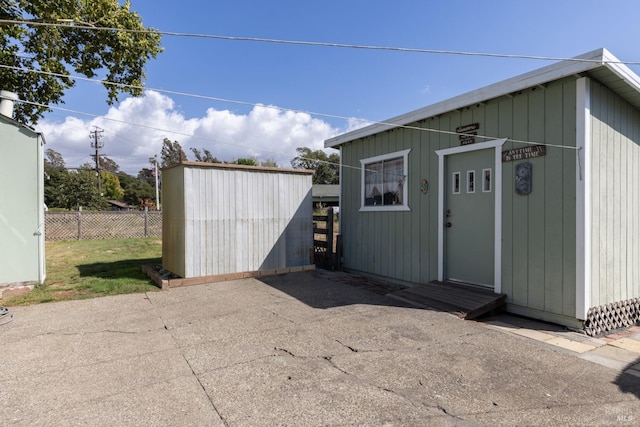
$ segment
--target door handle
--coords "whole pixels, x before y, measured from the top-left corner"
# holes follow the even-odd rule
[[[452,227],[452,223],[451,222],[447,222],[446,225],[447,228],[451,228]]]

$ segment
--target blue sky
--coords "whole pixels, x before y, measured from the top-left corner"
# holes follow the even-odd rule
[[[636,47],[640,36],[640,4],[637,0],[605,2],[589,0],[573,1],[405,1],[351,0],[314,2],[286,0],[257,1],[155,0],[131,0],[131,8],[140,14],[145,25],[172,32],[410,48],[563,57],[572,57],[604,46],[623,61],[640,61],[640,50]],[[165,51],[147,64],[147,87],[345,117],[382,120],[548,65],[548,61],[386,51],[166,36],[161,40]],[[345,131],[353,124],[347,120],[154,92],[135,100],[123,97],[122,102],[110,108],[105,104],[106,92],[98,84],[80,81],[67,95],[62,107],[99,116],[93,117],[58,110],[46,116],[36,128],[44,132],[48,147],[62,153],[70,168],[90,160],[89,131],[96,125],[104,130],[104,153],[118,162],[124,171],[135,175],[161,147],[163,137],[179,141],[186,148],[206,148],[224,161],[246,156],[273,160],[286,168],[299,145],[320,149],[325,139]],[[638,74],[639,66],[630,66]]]

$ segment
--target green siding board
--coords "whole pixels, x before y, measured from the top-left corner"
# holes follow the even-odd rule
[[[405,183],[407,186],[408,200],[410,211],[407,218],[403,223],[404,229],[402,235],[408,236],[408,241],[404,243],[403,268],[404,275],[403,280],[410,282],[420,282],[419,274],[416,274],[415,266],[419,264],[420,241],[419,234],[419,209],[418,205],[421,199],[420,186],[420,179],[421,175],[420,166],[420,154],[421,148],[419,136],[419,131],[414,129],[407,132],[408,140],[405,141],[405,148],[411,148],[409,155],[408,162],[409,174],[406,178]]]
[[[430,153],[427,153],[427,160],[430,171],[430,178],[431,186],[428,210],[429,214],[429,221],[426,225],[429,237],[427,259],[425,263],[426,273],[430,279],[436,279],[438,274],[438,229],[442,225],[438,223],[438,191],[439,181],[438,160],[437,156],[433,155],[434,151],[448,146],[447,138],[442,133],[429,132],[429,147]],[[430,127],[433,129],[449,129],[448,117],[439,117],[431,120]]]
[[[360,218],[358,211],[362,195],[361,192],[361,174],[359,170],[353,169],[352,171],[353,181],[355,182],[353,194],[358,196],[351,198],[348,197],[345,199],[351,202],[351,209],[348,211],[352,227],[349,227],[349,223],[345,224],[347,233],[345,240],[350,241],[351,252],[349,253],[353,258],[346,265],[347,268],[352,268],[358,270],[363,270],[364,264],[363,260],[367,255],[368,248],[362,244],[365,237],[363,230],[365,226],[365,218]],[[352,164],[355,167],[360,168],[359,159],[364,158],[364,147],[372,143],[373,138],[370,137],[366,139],[364,144],[351,144],[352,149],[356,154]]]
[[[424,173],[421,166],[421,154],[423,150],[422,143],[420,137],[422,131],[413,129],[411,132],[411,138],[410,145],[413,149],[409,155],[409,176],[407,179],[408,190],[410,194],[409,200],[411,212],[410,230],[407,235],[411,237],[409,249],[410,252],[406,259],[410,260],[410,265],[405,267],[406,271],[411,272],[408,281],[415,283],[421,283],[420,271],[421,237],[419,212],[423,211],[421,205],[425,196],[421,195],[419,186],[419,181],[422,177]]]
[[[627,182],[629,186],[626,209],[628,222],[626,236],[638,236],[635,226],[636,217],[638,216],[635,204],[636,196],[639,189],[632,184],[637,182],[637,175],[635,174],[634,159],[634,153],[637,146],[634,141],[638,141],[636,132],[633,131],[638,125],[638,120],[632,108],[630,106],[630,114],[631,118],[628,126],[627,133],[630,139],[628,146],[626,159],[627,167]],[[626,265],[627,269],[626,276],[627,285],[626,288],[627,294],[625,300],[640,294],[635,292],[636,288],[634,270],[637,266],[638,262],[637,256],[634,256],[634,248],[635,242],[632,240],[627,240],[627,250]]]
[[[513,166],[513,162],[502,163],[503,174],[502,179],[503,196],[502,194],[502,234],[503,238],[502,245],[502,292],[507,294],[507,303],[513,303],[513,254],[514,250],[513,239],[513,215],[512,206],[514,193],[513,190],[513,179],[514,173]],[[513,102],[512,98],[503,98],[498,103],[498,134],[501,138],[506,137],[512,137],[513,131],[512,113],[513,107]],[[506,142],[502,150],[507,150],[513,147],[512,143]]]
[[[382,216],[386,226],[382,228],[382,235],[384,236],[386,244],[383,243],[384,247],[382,256],[386,255],[388,262],[385,263],[387,268],[385,276],[390,277],[398,277],[397,266],[397,257],[395,240],[399,233],[397,229],[395,220],[398,215],[390,215],[386,213]],[[383,150],[388,153],[397,151],[397,139],[399,136],[399,131],[394,129],[389,132],[386,142],[387,144],[385,148],[383,145]]]
[[[358,229],[356,250],[360,252],[357,262],[357,268],[364,271],[371,262],[371,253],[373,246],[364,240],[366,239],[376,237],[367,230],[372,217],[358,212],[361,204],[362,190],[361,186],[359,185],[358,192],[359,198],[353,208],[354,212],[354,221]],[[359,147],[358,160],[364,158],[368,157],[369,153],[364,151],[370,149],[367,144]],[[361,175],[359,172],[357,180],[359,184],[361,183]],[[373,137],[371,143],[375,144],[376,137]]]
[[[563,224],[562,220],[563,210],[562,200],[563,196],[561,189],[557,187],[557,183],[563,180],[562,171],[563,157],[567,154],[571,157],[571,153],[565,153],[567,150],[559,148],[547,147],[547,153],[544,159],[545,163],[544,201],[545,207],[544,214],[545,218],[544,237],[545,242],[544,255],[544,304],[545,310],[562,315],[563,292],[562,283],[562,267],[564,259],[563,253],[564,245],[562,231]],[[547,106],[545,113],[544,140],[556,144],[562,142],[563,119],[562,109],[563,101],[563,93],[562,86],[555,85],[546,90]]]
[[[492,139],[500,139],[499,124],[499,102],[493,102],[486,105],[486,107],[482,110],[484,114],[484,127],[481,127],[480,132],[482,134],[492,137]]]
[[[563,149],[563,177],[561,185],[562,191],[562,230],[563,252],[562,287],[563,291],[562,306],[562,314],[569,317],[575,317],[576,293],[576,155],[576,151],[571,149]],[[563,95],[562,114],[563,118],[562,137],[563,145],[572,147],[576,147],[576,99],[577,93],[575,80],[570,79],[563,82]]]
[[[638,297],[638,232],[638,200],[640,189],[638,181],[638,143],[640,136],[640,112],[606,87],[592,80],[592,139],[599,147],[594,146],[594,157],[592,163],[594,188],[592,194],[592,229],[600,238],[592,241],[593,254],[600,253],[599,257],[591,260],[599,265],[592,267],[592,285],[591,304],[595,306]],[[597,158],[595,152],[600,154]]]
[[[421,156],[428,171],[428,180],[430,184],[429,195],[427,199],[424,203],[426,217],[421,220],[421,227],[424,231],[426,240],[423,243],[424,250],[421,263],[422,273],[423,280],[429,281],[437,278],[438,267],[437,263],[438,245],[438,220],[437,203],[439,179],[438,178],[438,158],[432,154],[439,146],[440,134],[432,132],[425,132],[423,135],[427,144]],[[438,129],[441,127],[440,118],[434,118],[429,121],[428,126],[432,129]]]
[[[541,310],[545,310],[545,285],[544,281],[545,275],[544,255],[545,251],[545,192],[541,190],[545,188],[546,157],[529,160],[533,167],[533,191],[527,196],[528,200],[528,251],[529,259],[527,283],[528,291],[527,299],[529,307]],[[528,131],[527,140],[536,142],[544,140],[544,126],[545,94],[543,90],[537,90],[529,93],[528,100]]]
[[[615,264],[614,253],[615,204],[615,199],[613,199],[615,182],[613,166],[614,164],[614,152],[617,148],[615,140],[615,133],[613,128],[615,121],[615,111],[611,108],[612,102],[609,91],[603,91],[604,97],[603,102],[608,106],[606,116],[607,123],[606,128],[606,145],[607,149],[604,157],[601,159],[602,163],[601,167],[602,173],[606,176],[607,188],[607,199],[604,205],[605,213],[606,217],[605,222],[605,257],[604,264],[606,275],[605,280],[601,289],[601,297],[605,297],[603,301],[607,301],[613,299],[614,262]]]
[[[633,135],[633,139],[634,143],[631,147],[632,154],[630,157],[632,160],[631,168],[633,173],[631,181],[637,185],[634,185],[631,198],[632,202],[630,209],[632,221],[631,236],[640,236],[640,215],[637,213],[640,212],[640,174],[639,170],[640,164],[640,115],[636,113],[634,118]],[[630,265],[632,266],[632,275],[630,279],[631,293],[631,297],[640,295],[640,243],[637,238],[631,241],[632,245]]]
[[[625,103],[625,121],[624,138],[623,143],[625,148],[623,154],[622,161],[625,165],[625,172],[623,180],[625,186],[622,198],[624,216],[622,236],[632,236],[632,219],[635,213],[632,209],[632,196],[634,192],[633,170],[633,166],[630,162],[632,155],[634,143],[632,138],[633,128],[635,120],[633,112],[634,108],[630,105]],[[633,242],[628,237],[624,239],[623,246],[624,256],[622,262],[625,285],[622,289],[622,300],[634,297],[631,291],[632,285],[632,268],[633,260],[631,257]]]
[[[608,186],[608,199],[605,206],[607,219],[606,224],[607,235],[606,236],[606,265],[607,276],[604,291],[606,300],[613,299],[613,294],[615,267],[615,244],[614,240],[615,236],[616,217],[616,209],[614,196],[616,183],[614,167],[615,161],[615,152],[617,151],[616,132],[614,131],[615,121],[615,110],[609,107],[607,116],[609,121],[609,125],[607,131],[607,144],[608,148],[603,166],[604,172],[607,176]],[[608,91],[605,91],[607,104],[612,107],[612,100]]]
[[[478,134],[483,136],[490,135],[487,131],[486,124],[487,119],[486,118],[486,106],[483,104],[472,109],[472,119],[470,123],[474,123],[478,123],[479,127]],[[488,140],[487,138],[476,138],[476,142],[484,142]],[[465,122],[460,124],[463,125],[470,124]]]
[[[620,99],[614,96],[610,92],[609,97],[614,107],[613,114],[614,123],[613,126],[613,140],[614,148],[612,151],[613,189],[612,218],[613,216],[611,241],[612,249],[612,279],[608,285],[608,290],[614,301],[619,301],[621,296],[620,291],[621,276],[620,275],[620,260],[622,255],[620,246],[621,230],[621,209],[622,200],[620,199],[622,186],[620,161],[621,151],[623,146],[620,133],[621,119],[621,110]]]
[[[513,230],[512,228],[514,248],[513,254],[513,302],[519,305],[528,306],[528,288],[529,240],[529,197],[521,195],[514,194],[512,203],[513,211]],[[519,95],[514,97],[513,102],[513,138],[519,140],[528,140],[528,102],[526,95]],[[506,191],[514,192],[513,174]],[[522,144],[516,144],[517,148]]]
[[[627,209],[626,204],[627,196],[629,191],[626,166],[627,143],[626,136],[626,129],[628,122],[628,112],[627,105],[621,98],[616,97],[617,116],[619,120],[617,138],[620,150],[616,150],[615,162],[618,166],[614,169],[618,180],[617,190],[615,194],[615,197],[619,204],[619,208],[616,213],[616,263],[615,269],[617,277],[614,278],[614,301],[620,301],[626,299],[626,285],[627,281],[626,274],[626,247],[627,239],[623,238],[627,234],[626,225]],[[615,283],[621,283],[617,287]]]
[[[591,175],[592,189],[591,198],[593,206],[598,206],[603,197],[606,197],[606,183],[601,180],[601,175],[598,160],[603,154],[601,150],[604,150],[604,144],[597,142],[602,140],[601,123],[596,119],[591,118],[592,155],[591,158]],[[595,208],[592,208],[593,216],[592,221],[589,225],[591,233],[591,261],[590,265],[591,279],[591,305],[600,300],[599,294],[601,278],[601,272],[599,258],[601,255],[600,249],[601,245],[602,231],[597,225],[600,221],[596,216]],[[597,85],[591,84],[591,111],[592,117],[600,117],[602,114],[601,110],[602,102],[598,102],[599,92]]]

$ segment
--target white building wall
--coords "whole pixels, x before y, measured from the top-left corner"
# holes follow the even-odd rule
[[[163,202],[165,207],[169,204],[184,204],[184,233],[176,233],[176,237],[184,236],[184,253],[174,252],[172,256],[183,257],[184,271],[172,271],[185,278],[207,276],[309,265],[313,241],[312,204],[312,174],[308,171],[293,171],[220,165],[187,164],[177,167],[183,171],[184,184],[183,192],[169,192]],[[179,266],[183,263],[164,259],[165,269],[172,265]],[[175,175],[175,169],[165,176],[165,186],[167,178]],[[165,240],[164,245],[179,243]],[[172,217],[164,219],[172,222]]]
[[[0,286],[7,286],[43,283],[45,278],[43,164],[42,141],[37,133],[10,120],[2,118],[0,122]]]

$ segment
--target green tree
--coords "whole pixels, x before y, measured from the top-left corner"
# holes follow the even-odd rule
[[[105,156],[99,156],[99,162],[100,172],[105,171],[116,174],[115,173],[119,172],[119,165],[113,160]],[[80,165],[79,169],[87,170],[91,170],[95,171],[95,161],[93,162],[86,162]]]
[[[296,148],[298,155],[291,161],[292,167],[299,169],[307,169],[316,170],[313,179],[313,184],[339,184],[339,170],[340,158],[339,154],[335,153],[328,155],[322,150],[313,151],[306,147]]]
[[[203,147],[202,152],[196,148],[191,147],[191,150],[193,153],[196,161],[200,162],[211,163],[221,163],[210,151],[204,148]]]
[[[259,166],[259,164],[257,160],[253,158],[239,158],[231,162],[231,164],[243,165],[254,166]]]
[[[261,162],[260,161],[260,166],[266,167],[270,167],[277,168],[278,166],[276,162],[272,159],[268,159]]]
[[[45,203],[49,208],[62,207],[57,205],[61,197],[61,188],[62,184],[66,179],[68,173],[66,169],[65,162],[61,154],[51,149],[47,149],[45,153],[44,166],[44,195]]]
[[[120,170],[119,166],[115,161],[108,157],[104,156],[99,156],[99,160],[100,170],[109,172],[113,174],[117,174]]]
[[[137,97],[142,94],[142,82],[145,77],[144,67],[148,60],[157,56],[162,50],[160,46],[161,36],[158,32],[143,26],[141,17],[131,9],[129,0],[122,4],[117,0],[1,0],[0,19],[12,21],[0,24],[0,63],[13,68],[0,68],[0,87],[17,93],[21,100],[40,104],[17,103],[14,117],[21,122],[35,124],[49,108],[45,105],[60,104],[66,90],[74,86],[75,82],[70,76],[72,71],[92,79],[100,73],[107,91],[107,103],[111,105],[118,100],[118,94],[125,92]]]
[[[143,178],[140,178],[140,173],[137,178],[136,178],[127,174],[124,172],[119,172],[118,176],[121,186],[124,191],[123,201],[129,205],[140,206],[144,205],[146,201],[151,201],[155,199],[155,187],[153,186]]]
[[[64,169],[66,166],[65,162],[61,154],[50,148],[45,151],[45,157],[44,161],[45,167],[54,168],[59,168]]]
[[[102,209],[105,205],[104,199],[100,195],[97,188],[97,178],[94,171],[84,170],[79,170],[76,172],[67,173],[63,182],[61,183],[58,198],[55,203],[56,206],[65,208],[69,210],[76,209],[80,206],[90,209]]]
[[[101,184],[101,188],[103,197],[107,200],[116,200],[121,201],[125,193],[123,188],[121,187],[119,179],[116,174],[101,170],[100,172]]]
[[[178,141],[171,142],[168,138],[164,138],[162,147],[161,152],[161,160],[160,164],[162,168],[173,166],[181,163],[187,161],[187,157],[181,146]]]
[[[147,168],[143,168],[138,172],[137,179],[145,182],[153,186],[155,185],[155,169]]]

